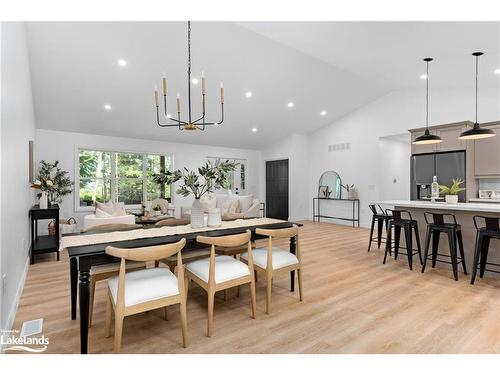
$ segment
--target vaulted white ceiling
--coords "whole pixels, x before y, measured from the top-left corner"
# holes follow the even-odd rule
[[[472,85],[473,63],[470,52],[477,49],[488,52],[481,62],[482,73],[490,73],[487,79],[481,78],[485,85],[496,85],[500,79],[491,72],[500,66],[500,36],[498,23],[423,23],[255,22],[251,23],[192,22],[192,75],[200,79],[201,71],[205,72],[207,82],[208,118],[218,120],[220,114],[218,82],[224,81],[226,117],[223,125],[203,132],[181,132],[173,128],[160,128],[156,126],[153,95],[154,84],[160,86],[162,73],[166,72],[170,95],[169,112],[175,112],[175,96],[179,91],[184,114],[186,110],[186,72],[187,68],[186,22],[38,22],[27,24],[28,40],[37,126],[47,129],[245,148],[261,148],[294,132],[308,133],[330,123],[393,89],[404,87],[423,87],[418,77],[425,70],[420,58],[429,55],[437,58],[432,67],[432,85],[449,87]],[[200,85],[192,86],[195,111],[199,113]],[[126,59],[127,67],[119,67],[117,59]],[[103,109],[104,103],[113,106],[109,112]],[[296,105],[292,108],[286,107],[289,100]],[[250,98],[244,96],[248,90],[254,95]],[[326,116],[319,115],[322,110],[328,111]]]

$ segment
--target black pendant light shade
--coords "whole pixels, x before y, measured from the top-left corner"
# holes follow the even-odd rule
[[[430,144],[442,143],[442,139],[439,136],[431,134],[429,130],[429,63],[434,59],[430,58],[423,58],[426,63],[426,129],[423,135],[417,137],[412,143],[417,144],[423,145]]]
[[[429,129],[426,129],[423,135],[417,137],[413,142],[413,144],[420,144],[422,145],[427,144],[431,144],[440,143],[443,141],[442,140],[439,136],[431,134],[430,133]]]
[[[459,139],[464,140],[474,140],[488,138],[493,137],[497,134],[491,129],[481,128],[477,120],[478,108],[478,58],[484,54],[481,52],[475,52],[472,54],[475,58],[475,63],[476,61],[475,68],[476,68],[475,75],[475,100],[476,98],[475,107],[475,113],[476,111],[475,122],[473,128],[465,131],[459,136]]]

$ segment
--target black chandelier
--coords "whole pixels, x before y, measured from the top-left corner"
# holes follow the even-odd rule
[[[429,128],[429,63],[434,59],[430,58],[425,58],[423,59],[426,63],[426,126],[424,134],[416,138],[413,142],[413,144],[432,144],[441,143],[442,139],[438,135],[434,135],[430,133]]]
[[[475,57],[475,121],[472,129],[467,130],[460,134],[459,139],[466,140],[471,140],[487,138],[493,137],[497,134],[491,129],[481,128],[478,122],[478,61],[479,57],[483,55],[483,52],[475,52],[471,54]]]
[[[180,94],[177,94],[176,104],[177,112],[177,118],[170,117],[167,113],[167,83],[165,75],[162,79],[162,87],[164,111],[164,117],[174,122],[162,124],[160,120],[159,107],[159,94],[156,88],[154,93],[155,99],[157,124],[161,127],[178,127],[179,130],[200,130],[204,131],[207,126],[219,125],[223,123],[224,119],[224,90],[222,81],[220,87],[221,115],[221,122],[207,122],[205,119],[205,78],[202,72],[201,84],[202,106],[202,113],[200,117],[193,121],[192,117],[191,94],[191,30],[190,21],[188,21],[187,26],[188,68],[187,72],[188,84],[188,117],[187,121],[181,120]]]

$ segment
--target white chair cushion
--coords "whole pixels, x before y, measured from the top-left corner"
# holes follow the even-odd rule
[[[217,284],[241,277],[250,275],[248,267],[246,264],[230,256],[223,255],[215,257],[215,283]],[[210,258],[206,258],[198,260],[186,264],[186,269],[194,274],[201,279],[208,283],[209,276]]]
[[[179,294],[178,283],[177,277],[167,268],[152,268],[126,273],[125,280],[125,306],[132,306],[141,303],[166,297],[177,295]],[[113,276],[108,281],[108,285],[115,303],[117,299],[118,280],[118,276]]]
[[[286,251],[276,247],[272,247],[272,265],[273,269],[278,269],[295,264],[298,264],[298,260],[296,256],[288,251]],[[267,254],[268,248],[257,248],[252,251],[253,257],[253,263],[261,268],[266,269],[267,267]],[[248,257],[248,253],[246,252],[240,256],[247,261]]]

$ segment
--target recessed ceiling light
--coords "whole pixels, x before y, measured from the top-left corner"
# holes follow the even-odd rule
[[[171,117],[171,114],[169,113],[167,113],[167,117]]]
[[[245,94],[246,97],[248,98],[252,97],[253,94],[251,93],[253,92],[247,91]]]
[[[123,59],[119,59],[117,62],[119,66],[123,67],[127,66],[127,61]]]
[[[500,68],[499,68],[494,71],[494,72],[496,75],[500,75]]]
[[[111,105],[107,104],[106,103],[103,107],[106,111],[110,111],[112,109]]]
[[[325,116],[327,113],[327,111],[325,110],[323,110],[320,112],[321,116]]]
[[[195,77],[194,76],[191,80],[191,82],[195,85],[197,85],[199,82],[199,80]]]
[[[294,103],[292,102],[288,102],[287,106],[290,108],[294,107]]]
[[[423,73],[425,74],[421,74],[420,77],[420,79],[425,80],[427,78],[427,74]]]
[[[251,128],[252,132],[256,133],[258,130],[257,128],[252,128],[252,130]]]

